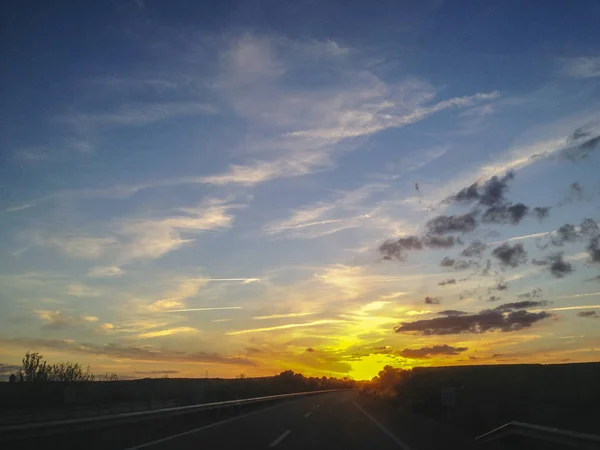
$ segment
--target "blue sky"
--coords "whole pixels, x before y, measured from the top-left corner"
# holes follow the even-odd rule
[[[159,2],[140,0],[85,4],[3,5],[4,64],[0,121],[3,125],[0,172],[0,315],[1,364],[16,365],[26,350],[38,350],[51,359],[78,359],[100,372],[114,371],[125,377],[172,369],[183,375],[265,375],[289,368],[309,374],[371,378],[385,363],[400,366],[485,363],[589,361],[598,359],[599,264],[594,252],[597,230],[580,226],[585,218],[598,221],[600,106],[600,6],[595,2],[504,2],[500,5],[445,1],[319,2]],[[431,219],[465,215],[475,220],[473,229],[432,230]],[[505,261],[495,249],[505,244],[527,254]],[[454,195],[475,182],[476,196],[461,202]],[[500,186],[492,202],[482,197],[495,182]],[[526,205],[525,214],[513,218],[511,206]],[[482,251],[460,256],[475,241]],[[571,236],[557,231],[565,224],[574,224]],[[506,307],[499,306],[526,300],[535,303]],[[445,256],[455,260],[454,266],[440,264]],[[540,218],[534,207],[551,208]],[[408,248],[412,235],[421,249]]]

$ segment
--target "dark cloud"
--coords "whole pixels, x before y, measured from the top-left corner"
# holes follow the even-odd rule
[[[547,301],[540,301],[524,300],[526,301],[515,302],[503,304],[494,309],[502,312],[505,312],[530,308],[538,307],[547,305]]]
[[[309,347],[309,348],[306,349],[306,353],[307,352],[311,353],[315,351],[314,349]]]
[[[433,248],[448,248],[453,247],[457,243],[455,238],[451,236],[447,237],[431,236],[426,236],[422,238],[422,244],[428,247]]]
[[[397,353],[400,357],[415,359],[425,359],[437,355],[457,355],[469,349],[465,347],[454,347],[447,345],[437,345],[432,347],[425,347],[417,349],[405,349]]]
[[[548,217],[551,207],[536,207],[532,210],[536,217],[540,220],[541,220],[547,217]]]
[[[546,260],[539,260],[533,259],[532,262],[532,264],[540,266],[544,266],[548,264],[548,261]]]
[[[526,262],[527,253],[521,243],[518,243],[511,247],[511,245],[506,242],[492,251],[492,255],[498,259],[503,265],[512,267],[516,267],[522,263]]]
[[[426,296],[424,302],[426,304],[440,304],[441,298],[439,297],[434,297]]]
[[[584,138],[589,136],[591,133],[588,132],[588,135],[584,136],[580,136],[577,140],[581,141],[562,151],[562,156],[567,159],[572,161],[576,161],[585,159],[600,146],[600,135],[585,139]]]
[[[470,260],[455,260],[454,264],[452,266],[454,270],[459,271],[466,270],[472,267],[477,267],[479,266],[478,262]]]
[[[504,200],[505,193],[508,187],[507,182],[514,179],[514,172],[509,172],[503,177],[494,176],[488,180],[482,185],[475,183],[463,189],[453,196],[447,199],[448,202],[471,203],[477,201],[481,204],[488,206],[491,206],[502,203]]]
[[[417,236],[411,236],[394,239],[390,239],[386,241],[379,246],[379,252],[384,255],[384,259],[389,260],[405,260],[406,252],[413,251],[419,251],[426,247],[435,249],[452,247],[461,241],[451,236],[447,237],[442,237],[429,235],[422,238]]]
[[[468,313],[462,311],[456,310],[446,310],[438,312],[438,315],[449,316],[460,316],[468,314]]]
[[[477,225],[474,212],[473,212],[462,215],[445,216],[445,215],[438,216],[430,220],[426,224],[430,235],[439,235],[447,233],[462,232],[469,232],[474,230]]]
[[[598,275],[598,276],[584,280],[587,282],[594,281],[599,281],[600,283],[600,275]]]
[[[595,237],[600,235],[600,228],[595,220],[589,218],[585,218],[580,225],[581,234],[585,236]]]
[[[440,266],[445,267],[451,267],[454,265],[455,261],[455,260],[449,257],[444,257],[442,261],[440,262]]]
[[[579,238],[579,234],[576,227],[571,224],[565,224],[559,228],[556,232],[556,236],[552,237],[551,243],[555,246],[563,246],[565,242],[575,242]]]
[[[451,284],[456,284],[456,280],[454,278],[450,278],[439,282],[438,285],[443,286]]]
[[[491,268],[491,260],[487,259],[485,263],[485,266],[481,273],[482,276],[488,276]]]
[[[469,257],[480,257],[487,247],[487,245],[480,241],[474,241],[468,245],[461,253],[462,256]]]
[[[527,213],[529,209],[524,203],[519,203],[514,205],[496,205],[487,209],[483,215],[482,220],[484,223],[511,224],[517,225]]]
[[[479,187],[478,183],[474,183],[469,186],[464,188],[456,194],[450,199],[457,202],[468,203],[473,202],[479,200],[481,196],[479,191]]]
[[[493,287],[488,289],[488,292],[494,291],[503,291],[508,289],[508,284],[502,279],[498,280],[497,279],[497,284]]]
[[[600,263],[600,239],[597,237],[593,237],[590,241],[588,246],[587,247],[588,252],[590,256],[591,262],[596,263]]]
[[[393,240],[393,239],[387,240],[379,246],[379,252],[384,255],[384,259],[391,260],[393,259],[398,260],[404,260],[406,251],[420,250],[423,248],[421,240],[418,236],[409,236]]]
[[[577,313],[577,316],[584,318],[600,318],[600,315],[596,312],[598,311],[582,311]]]
[[[549,268],[552,275],[557,278],[561,278],[573,272],[573,266],[568,262],[564,261],[562,254],[558,252],[558,254],[553,255],[548,258],[550,264]]]
[[[0,338],[0,345],[13,345],[28,348],[58,350],[62,350],[82,354],[89,354],[111,358],[146,361],[175,362],[194,362],[256,366],[255,362],[243,357],[231,357],[216,353],[198,352],[186,352],[168,349],[154,349],[131,346],[122,346],[112,343],[104,345],[98,345],[90,343],[76,343],[72,341],[61,340],[26,338]]]
[[[488,298],[488,301],[493,302],[501,300],[501,298],[497,296],[493,295]]]
[[[458,316],[449,316],[404,323],[394,328],[395,332],[400,333],[414,332],[424,335],[441,335],[471,333],[477,334],[499,330],[503,332],[518,331],[528,327],[542,320],[553,316],[546,312],[533,313],[525,310],[513,311],[507,314],[496,310],[484,310],[477,313]]]
[[[531,291],[523,293],[517,295],[518,298],[521,298],[532,299],[541,297],[542,292],[542,288],[536,288]]]

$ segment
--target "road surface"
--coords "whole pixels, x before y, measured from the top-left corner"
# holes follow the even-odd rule
[[[150,450],[180,450],[206,448],[222,448],[248,450],[273,448],[282,450],[303,449],[317,449],[340,450],[348,449],[399,450],[453,449],[468,450],[472,447],[472,441],[432,421],[393,410],[384,402],[349,391],[344,391],[300,398],[275,405],[271,407],[132,448]]]

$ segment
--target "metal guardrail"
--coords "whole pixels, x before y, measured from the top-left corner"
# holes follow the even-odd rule
[[[475,442],[482,443],[493,441],[508,435],[516,434],[540,440],[543,440],[575,448],[589,450],[595,450],[600,449],[600,436],[591,434],[580,433],[571,431],[513,421],[475,438]]]
[[[0,442],[14,439],[27,433],[26,437],[61,433],[64,431],[68,432],[79,431],[83,429],[106,427],[113,425],[122,425],[143,420],[160,419],[183,414],[188,414],[208,410],[225,408],[297,397],[341,391],[346,389],[324,390],[275,395],[251,398],[174,407],[134,412],[73,419],[51,421],[12,425],[0,427]]]

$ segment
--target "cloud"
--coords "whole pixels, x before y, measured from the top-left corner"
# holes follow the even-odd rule
[[[139,339],[146,339],[158,337],[169,336],[176,334],[187,333],[197,333],[198,331],[197,329],[190,327],[175,327],[173,328],[159,330],[143,333],[138,334],[136,337]]]
[[[101,294],[101,292],[94,288],[84,284],[76,283],[77,284],[72,284],[68,286],[68,292],[67,290],[68,295],[76,297],[99,297]]]
[[[400,333],[414,332],[424,335],[441,335],[471,333],[479,334],[498,330],[504,332],[518,331],[528,327],[539,321],[553,316],[546,312],[533,313],[525,310],[517,310],[506,314],[496,310],[483,310],[478,313],[465,315],[440,317],[412,322],[406,322],[394,328],[395,332]]]
[[[450,279],[443,280],[439,282],[438,281],[438,285],[443,286],[451,284],[456,284],[456,280],[453,278],[448,278]]]
[[[570,161],[575,162],[587,159],[600,145],[600,135],[597,126],[594,131],[595,136],[591,136],[592,132],[592,128],[582,127],[575,131],[569,140],[570,145],[562,150],[561,155],[564,158]],[[571,194],[578,199],[581,200],[581,189],[578,183],[573,183],[571,186]]]
[[[404,237],[394,240],[387,240],[379,246],[379,252],[383,254],[385,259],[392,260],[390,259],[405,260],[405,251],[421,250],[423,247],[421,240],[418,236],[407,236],[409,237]]]
[[[389,260],[395,259],[401,261],[405,259],[406,252],[411,251],[416,251],[421,250],[425,247],[436,249],[445,248],[449,248],[457,244],[458,240],[451,236],[447,237],[433,236],[429,235],[421,238],[417,236],[410,236],[387,240],[379,246],[379,252],[384,255],[384,259]]]
[[[467,260],[458,260],[458,259],[453,262],[452,268],[457,271],[461,271],[469,269],[473,267],[479,267],[479,263],[477,261]]]
[[[497,296],[493,295],[488,298],[488,301],[493,302],[501,300],[501,298]]]
[[[309,348],[306,349],[306,353],[307,352],[311,353],[315,351],[314,349],[309,347]]]
[[[549,268],[552,275],[557,278],[561,278],[573,272],[573,266],[568,262],[564,261],[562,253],[558,253],[547,258],[550,264]]]
[[[585,236],[596,237],[600,235],[600,228],[595,220],[589,218],[585,218],[580,225],[580,230],[581,234]]]
[[[426,296],[424,302],[426,304],[440,304],[441,298],[439,297],[432,297]]]
[[[595,263],[599,263],[600,261],[600,238],[596,237],[595,237],[591,239],[587,248],[590,258],[591,262]]]
[[[123,275],[124,271],[120,267],[114,266],[96,266],[89,270],[87,275],[90,277],[114,277]]]
[[[16,212],[25,210],[35,206],[34,204],[21,204],[23,205],[19,205],[8,207],[5,210],[5,212]]]
[[[373,72],[367,60],[361,60],[358,52],[330,49],[343,48],[333,41],[293,41],[283,38],[270,38],[247,34],[232,41],[225,52],[220,55],[220,71],[214,83],[216,90],[233,108],[238,116],[247,122],[252,132],[248,134],[245,144],[248,154],[269,154],[270,158],[263,157],[230,167],[224,172],[204,178],[204,182],[223,185],[231,183],[253,185],[281,177],[298,176],[333,167],[336,155],[359,148],[358,139],[388,129],[402,127],[415,123],[443,110],[467,107],[487,102],[500,96],[497,92],[480,93],[433,102],[436,95],[434,88],[423,81],[413,80],[387,83]],[[329,82],[325,88],[314,89],[311,83],[295,82],[297,78],[306,79],[306,73],[323,71],[323,63],[327,66]]]
[[[545,218],[548,217],[549,213],[550,213],[551,207],[533,207],[533,212],[537,217],[540,221],[541,220]]]
[[[107,112],[90,112],[73,114],[62,118],[65,121],[73,125],[84,128],[95,127],[120,126],[143,126],[166,120],[182,117],[187,117],[199,115],[215,115],[218,111],[214,105],[200,102],[166,102],[164,103],[137,103],[123,104],[113,111]]]
[[[115,232],[123,238],[121,260],[128,261],[143,259],[156,259],[194,240],[182,239],[181,232],[198,233],[230,228],[233,222],[234,217],[231,210],[246,206],[238,203],[232,203],[229,199],[207,198],[202,200],[198,206],[190,208],[181,208],[177,211],[181,214],[164,217],[159,219],[148,219],[128,220],[114,226]]]
[[[508,303],[500,305],[494,309],[502,312],[506,312],[515,310],[519,310],[547,305],[547,301],[538,301],[527,300],[523,301]]]
[[[488,208],[482,216],[482,220],[484,223],[511,224],[515,225],[520,223],[520,222],[527,213],[529,209],[524,203],[519,203],[514,205],[498,205]]]
[[[460,353],[468,350],[468,347],[453,347],[445,344],[443,345],[438,345],[431,347],[425,347],[417,349],[409,349],[407,348],[397,353],[401,357],[412,359],[424,359],[428,358],[432,356],[444,355],[448,356],[461,354]]]
[[[531,291],[523,293],[517,295],[518,298],[525,298],[530,299],[537,298],[541,297],[542,292],[542,288],[536,288]]]
[[[461,253],[461,255],[467,257],[471,257],[475,256],[480,257],[487,247],[487,244],[480,241],[474,241],[468,245]]]
[[[177,309],[169,310],[171,309],[162,310],[160,306],[157,307],[156,302],[150,306],[154,306],[157,312],[158,311],[166,313],[189,312],[204,311],[227,310],[237,310],[242,309],[242,307],[236,306],[212,307],[193,308]],[[169,303],[164,303],[167,304]]]
[[[455,260],[449,257],[444,257],[440,263],[440,266],[445,267],[451,267],[455,264]]]
[[[185,352],[167,348],[155,349],[148,346],[141,347],[131,346],[123,346],[112,343],[101,345],[89,343],[78,343],[68,340],[59,340],[16,338],[0,338],[0,344],[31,348],[59,350],[80,354],[88,354],[113,358],[137,361],[170,362],[208,363],[234,365],[256,366],[255,362],[243,357],[221,355],[217,353],[197,352]]]
[[[276,319],[287,318],[302,317],[315,314],[318,312],[304,312],[300,313],[277,314],[261,316],[255,316],[251,318],[254,320],[267,320]]]
[[[279,330],[284,329],[296,328],[301,327],[311,327],[346,322],[345,320],[331,319],[324,319],[310,322],[300,323],[295,323],[276,326],[242,330],[232,331],[227,333],[227,335],[236,335],[252,333],[266,332]]]
[[[576,314],[578,317],[587,318],[600,318],[600,315],[596,312],[598,311],[581,311]]]
[[[60,311],[40,310],[36,310],[34,311],[38,318],[45,322],[44,323],[43,328],[49,330],[58,330],[72,327],[81,326],[98,321],[98,318],[94,316],[72,315],[64,314]]]
[[[468,214],[452,216],[446,216],[442,215],[428,221],[426,225],[430,234],[441,234],[457,232],[464,232],[462,233],[473,231],[477,225],[474,213],[468,213]]]
[[[54,236],[37,239],[42,245],[56,248],[64,254],[79,259],[97,259],[117,248],[119,243],[116,237],[95,237],[72,234],[64,234],[62,235]]]
[[[466,315],[469,313],[457,310],[445,310],[443,311],[438,312],[438,315],[449,316],[459,316]]]
[[[576,227],[571,224],[565,224],[559,228],[556,232],[556,236],[553,236],[551,241],[553,245],[558,246],[563,246],[565,242],[575,242],[579,239],[579,234]]]
[[[521,264],[526,262],[527,257],[527,253],[521,243],[518,243],[511,247],[509,243],[505,243],[500,246],[496,248],[492,251],[492,255],[498,259],[503,265],[512,267],[516,267]]]
[[[564,75],[577,79],[600,77],[600,56],[585,56],[583,57],[564,58],[560,60],[562,66],[561,70]]]
[[[482,185],[476,182],[458,192],[458,193],[446,199],[446,202],[471,203],[476,201],[481,204],[488,206],[493,206],[503,203],[505,198],[505,193],[508,188],[508,181],[514,180],[514,172],[511,171],[502,177],[493,176]]]

